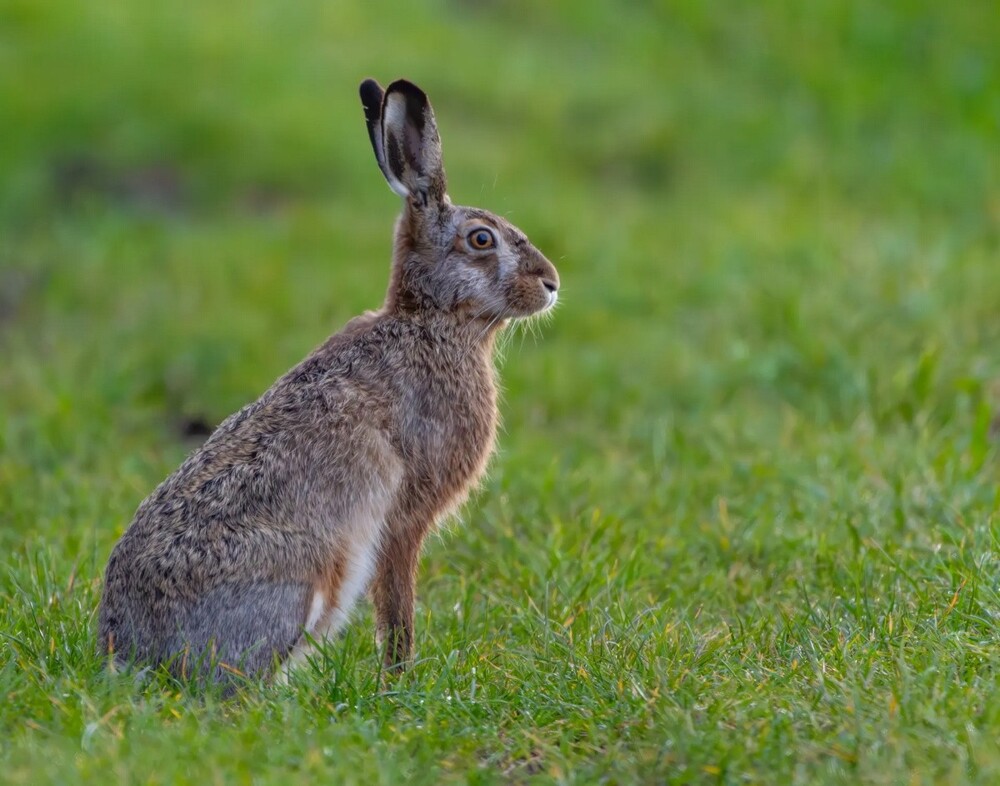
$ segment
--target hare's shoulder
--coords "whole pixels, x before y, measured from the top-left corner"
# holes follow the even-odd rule
[[[361,379],[355,379],[358,359],[369,352],[371,319],[367,315],[352,322],[279,379],[260,398],[227,417],[206,440],[145,501],[135,517],[186,520],[197,517],[246,519],[249,513],[277,516],[292,512],[280,509],[299,497],[299,488],[338,452],[338,441],[350,442],[358,429],[359,412],[371,420],[380,408]]]

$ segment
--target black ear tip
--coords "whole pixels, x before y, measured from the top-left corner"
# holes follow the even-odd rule
[[[427,99],[426,93],[416,85],[408,80],[404,79],[399,79],[392,82],[386,89],[386,93],[400,92],[408,98],[417,99],[426,103]]]
[[[376,80],[369,78],[361,82],[359,89],[359,94],[362,102],[365,107],[380,107],[383,94],[383,90]]]

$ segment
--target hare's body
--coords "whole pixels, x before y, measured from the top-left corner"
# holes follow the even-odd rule
[[[119,653],[135,653],[143,660],[162,660],[189,650],[203,655],[214,644],[217,659],[235,668],[257,671],[290,652],[305,631],[317,639],[335,632],[369,582],[380,559],[413,559],[428,526],[460,502],[487,465],[497,421],[491,357],[492,334],[484,334],[483,325],[468,325],[465,332],[378,313],[356,319],[275,384],[260,399],[226,420],[205,444],[144,502],[109,562],[101,627]],[[394,340],[407,335],[407,352]]]
[[[99,620],[100,645],[121,658],[170,664],[175,671],[222,674],[231,669],[253,674],[265,673],[276,661],[301,658],[311,640],[335,633],[365,589],[370,586],[387,667],[402,663],[411,651],[415,568],[424,536],[441,516],[461,503],[484,472],[495,439],[497,415],[492,352],[495,333],[507,318],[540,310],[554,302],[555,270],[516,229],[484,211],[453,207],[445,195],[439,149],[414,160],[397,160],[409,125],[422,133],[425,148],[438,140],[429,104],[410,83],[394,83],[385,102],[379,89],[377,158],[394,188],[406,188],[407,206],[397,226],[393,277],[384,308],[355,319],[274,384],[259,400],[232,416],[143,502],[108,562]],[[485,232],[494,244],[476,254]],[[372,101],[365,101],[371,127]],[[463,241],[463,232],[480,235]]]

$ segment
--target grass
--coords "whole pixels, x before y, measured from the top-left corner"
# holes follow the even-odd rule
[[[0,781],[12,783],[452,783],[996,783],[1000,778],[1000,461],[990,425],[1000,402],[1000,155],[1000,18],[980,3],[790,1],[723,6],[681,1],[626,4],[432,1],[403,15],[393,3],[109,3],[9,1],[0,8],[0,457]],[[414,78],[435,101],[454,198],[509,214],[561,268],[564,305],[539,337],[514,335],[503,360],[505,433],[488,482],[457,524],[430,543],[421,568],[416,666],[382,692],[368,611],[291,687],[250,686],[233,702],[158,680],[142,686],[106,672],[94,652],[94,617],[105,559],[140,501],[197,443],[200,433],[255,396],[354,313],[378,305],[385,285],[395,200],[377,174],[354,90],[363,76]]]

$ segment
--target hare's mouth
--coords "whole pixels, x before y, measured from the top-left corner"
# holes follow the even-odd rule
[[[544,301],[540,303],[537,302],[530,305],[526,304],[513,315],[516,318],[530,318],[546,314],[554,308],[558,300],[558,293],[555,291],[546,291],[544,297]]]
[[[558,289],[546,283],[544,287],[544,302],[534,310],[533,314],[543,314],[552,310],[558,302]]]

